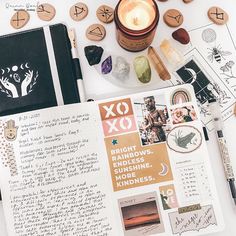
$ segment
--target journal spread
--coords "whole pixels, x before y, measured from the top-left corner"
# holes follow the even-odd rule
[[[0,53],[2,56],[0,59],[0,115],[6,115],[59,105],[74,103],[78,102],[78,94],[72,59],[71,52],[71,48],[67,33],[67,29],[65,25],[57,24],[9,35],[0,36]]]
[[[91,103],[76,104],[34,111],[1,118],[0,131],[1,140],[0,151],[1,158],[0,169],[0,186],[2,191],[3,203],[8,232],[9,236],[42,235],[40,236],[57,235],[99,236],[106,235],[112,236],[183,235],[196,235],[217,232],[223,229],[224,224],[216,190],[199,113],[192,85],[182,85],[174,87]]]

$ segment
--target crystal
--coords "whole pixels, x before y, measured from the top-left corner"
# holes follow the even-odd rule
[[[101,68],[102,74],[109,74],[112,70],[112,57],[110,56],[106,58],[102,63]]]
[[[188,32],[183,28],[179,28],[179,29],[173,32],[172,35],[173,38],[182,44],[184,44],[184,45],[189,43],[190,41],[190,36]]]
[[[153,66],[160,77],[163,81],[168,80],[172,79],[171,78],[171,76],[166,67],[154,48],[150,46],[148,49],[148,56]]]
[[[120,79],[120,80],[128,78],[130,71],[130,64],[122,57],[118,56],[116,59],[116,62],[113,69],[112,74],[115,78]]]
[[[151,70],[150,65],[148,59],[144,56],[139,56],[134,59],[134,68],[139,81],[143,83],[146,83],[150,82],[151,78]]]
[[[84,48],[85,55],[90,66],[96,65],[100,63],[103,53],[103,51],[104,51],[102,47],[99,47],[95,45],[90,45],[92,46],[88,46]]]
[[[165,40],[161,43],[160,48],[161,50],[164,55],[170,64],[175,65],[175,66],[179,64],[183,61],[183,56],[174,48],[172,46],[168,40]]]

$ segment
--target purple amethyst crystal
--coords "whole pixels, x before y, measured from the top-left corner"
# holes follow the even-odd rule
[[[112,57],[110,56],[103,61],[101,66],[102,74],[109,74],[112,70]]]

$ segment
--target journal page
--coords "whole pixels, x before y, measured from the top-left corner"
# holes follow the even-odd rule
[[[94,235],[98,236],[107,235],[116,235],[114,228],[114,214],[112,209],[111,189],[107,175],[103,174],[108,170],[107,159],[100,153],[103,146],[102,133],[97,105],[93,103],[88,103],[47,109],[3,118],[0,124],[0,176],[2,197],[8,232],[8,236],[47,236],[51,235],[62,236],[70,235],[85,236]]]
[[[164,235],[196,235],[219,231],[223,229],[224,224],[213,177],[201,121],[192,85],[179,86],[111,100],[99,103],[100,114],[102,122],[105,143],[110,170],[113,191],[112,198],[119,235],[131,236]]]

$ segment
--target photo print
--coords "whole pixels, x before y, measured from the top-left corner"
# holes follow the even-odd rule
[[[166,132],[168,132],[170,124],[170,119],[166,105],[165,106],[166,102],[164,96],[165,95],[155,96],[150,95],[150,96],[145,97],[134,101],[134,107],[136,115],[136,119],[137,121],[142,145],[150,145],[166,141]]]
[[[119,206],[121,214],[124,231],[124,236],[135,236],[144,235],[151,235],[164,232],[164,227],[160,213],[159,206],[157,200],[157,194],[154,192],[150,193],[135,196],[122,199],[119,200]]]
[[[173,124],[180,124],[190,122],[197,120],[197,116],[195,111],[194,106],[183,106],[178,108],[172,109],[171,110],[171,117]]]
[[[166,210],[177,208],[179,206],[176,193],[175,188],[173,184],[170,185],[160,186],[159,189],[162,202],[163,209]]]

